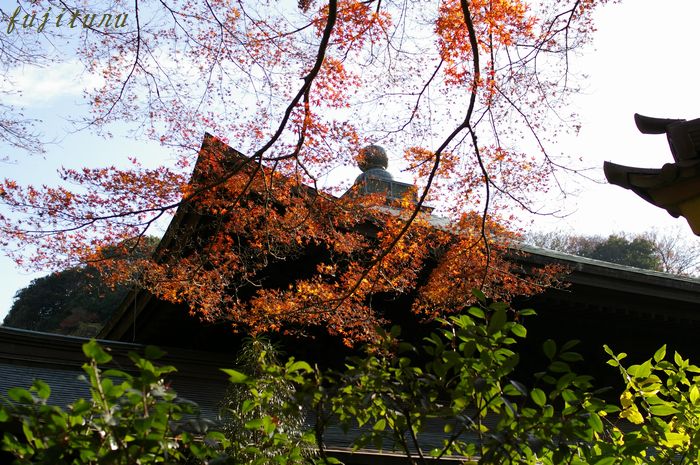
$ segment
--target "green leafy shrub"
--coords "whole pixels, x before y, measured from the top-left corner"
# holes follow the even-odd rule
[[[344,372],[321,372],[302,360],[279,361],[268,344],[260,341],[241,357],[238,369],[224,369],[233,385],[225,404],[230,418],[218,429],[198,418],[196,406],[177,397],[163,382],[163,376],[174,371],[172,366],[156,366],[151,360],[161,355],[157,349],[147,348],[146,358],[131,353],[137,374],[101,368],[112,359],[95,341],[84,344],[86,381],[90,384],[91,400],[78,400],[66,410],[48,404],[51,388],[39,380],[28,389],[12,388],[0,408],[0,420],[7,426],[2,445],[21,464],[58,464],[245,463],[254,465],[316,463],[339,463],[324,450],[324,436],[332,424],[358,433],[350,439],[355,450],[369,446],[400,452],[416,465],[428,464],[434,458],[456,457],[467,463],[500,464],[553,464],[591,465],[692,464],[700,462],[700,369],[676,353],[668,361],[665,345],[643,364],[623,366],[624,355],[605,348],[610,356],[609,364],[619,369],[625,383],[619,405],[608,405],[593,386],[592,377],[576,373],[575,366],[581,359],[572,341],[559,346],[550,340],[542,345],[547,364],[530,387],[512,377],[519,360],[515,342],[528,334],[521,321],[533,311],[512,312],[506,305],[498,303],[473,308],[448,320],[419,346],[401,341],[398,327],[384,333],[363,355],[348,360]],[[438,424],[443,433],[437,444],[428,438]],[[307,422],[302,421],[301,406],[306,410]]]
[[[480,463],[565,463],[589,451],[603,427],[601,418],[611,409],[591,391],[591,378],[575,374],[570,363],[582,358],[571,350],[573,342],[558,350],[552,340],[545,343],[545,351],[550,360],[548,370],[538,375],[538,385],[530,388],[511,377],[520,357],[513,349],[517,339],[526,337],[526,327],[515,321],[508,321],[508,307],[500,303],[481,308],[470,308],[467,314],[453,317],[443,322],[445,328],[433,333],[420,348],[398,340],[398,328],[384,335],[380,348],[352,361],[346,372],[338,377],[336,394],[333,398],[333,408],[345,430],[355,425],[365,429],[355,442],[356,449],[372,443],[377,448],[398,450],[420,463],[427,463],[427,459],[455,456],[479,459]],[[441,444],[429,450],[423,445],[427,426],[438,423],[444,432]],[[534,312],[525,311],[517,314],[519,319]]]
[[[0,418],[5,422],[16,422],[22,434],[5,433],[2,444],[3,449],[13,454],[19,464],[136,464],[204,462],[220,456],[223,448],[227,445],[225,437],[219,432],[206,432],[206,422],[198,419],[196,406],[179,398],[163,381],[163,376],[176,370],[171,366],[156,366],[150,360],[133,353],[129,355],[137,370],[136,375],[118,370],[108,369],[103,371],[100,367],[111,361],[112,357],[94,340],[83,345],[83,351],[90,361],[83,366],[90,388],[91,400],[79,399],[66,410],[48,404],[51,391],[47,383],[37,380],[30,389],[14,388],[9,391],[0,411]],[[155,348],[147,348],[146,354],[151,360],[163,354]]]
[[[238,370],[225,370],[232,382],[222,402],[222,430],[231,444],[227,451],[236,463],[263,465],[279,463],[282,456],[291,465],[306,463],[313,455],[315,445],[314,436],[307,431],[303,408],[297,396],[297,387],[306,383],[308,374],[312,372],[311,367],[305,362],[296,362],[292,359],[281,365],[276,347],[269,341],[261,337],[247,339],[235,362]]]

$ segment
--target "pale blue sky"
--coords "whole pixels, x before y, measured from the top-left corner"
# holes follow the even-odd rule
[[[698,87],[697,20],[700,16],[700,3],[696,0],[666,0],[661,6],[657,0],[626,0],[620,4],[604,6],[598,13],[598,28],[593,45],[584,56],[572,63],[575,69],[588,75],[582,94],[575,99],[574,109],[581,114],[582,129],[577,137],[563,139],[557,149],[562,152],[582,157],[585,165],[598,167],[591,175],[601,180],[603,160],[635,166],[658,167],[672,160],[664,137],[638,134],[632,116],[636,112],[652,116],[690,118],[700,117],[700,91]],[[136,142],[117,133],[109,140],[84,132],[66,135],[67,119],[83,112],[87,109],[81,103],[81,86],[75,86],[76,81],[83,83],[87,77],[75,74],[76,68],[69,63],[54,69],[23,69],[15,75],[13,85],[23,89],[27,115],[45,120],[39,127],[49,139],[58,137],[57,143],[49,145],[45,157],[29,157],[21,152],[4,151],[18,162],[0,166],[2,176],[36,184],[56,182],[55,169],[63,165],[72,167],[108,165],[126,160],[126,156],[134,156],[150,165],[171,159],[168,151],[150,142]],[[663,211],[646,203],[630,192],[616,187],[580,181],[570,181],[570,187],[579,189],[577,196],[569,196],[553,207],[571,213],[565,218],[539,217],[524,221],[525,228],[550,230],[555,229],[588,234],[606,234],[619,231],[641,232],[654,227],[661,229],[681,226],[685,234],[693,237],[684,221],[673,219]],[[0,261],[3,277],[0,283],[0,319],[10,309],[14,292],[38,275],[21,272],[4,256]]]

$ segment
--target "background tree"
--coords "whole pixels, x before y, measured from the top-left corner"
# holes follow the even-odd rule
[[[640,268],[660,271],[661,260],[655,256],[655,251],[653,245],[649,240],[637,237],[630,240],[620,236],[610,235],[604,242],[595,245],[591,251],[587,254],[587,257]]]
[[[56,272],[34,280],[26,287],[17,291],[12,307],[3,322],[4,326],[85,337],[95,336],[109,319],[134,284],[125,282],[110,283],[110,279],[97,266],[82,266]],[[150,255],[160,239],[151,236],[143,240],[145,245],[141,251],[133,253],[142,259]],[[102,252],[104,257],[112,257],[113,253],[118,252],[118,247],[111,247]]]
[[[693,242],[689,242],[682,239],[680,234],[671,232],[667,233],[662,233],[658,231],[652,231],[640,234],[617,233],[607,237],[572,235],[561,232],[537,233],[527,235],[523,241],[536,246],[581,256],[639,268],[665,272],[685,276],[696,276],[698,272],[698,265],[700,261],[700,245]]]
[[[454,291],[482,287],[496,298],[536,290],[512,275],[498,253],[509,236],[499,209],[514,205],[526,208],[536,189],[546,189],[556,172],[572,168],[551,156],[549,149],[559,128],[549,120],[576,89],[568,78],[570,58],[591,38],[593,9],[606,1],[450,1],[427,3],[338,0],[279,3],[166,0],[153,5],[140,2],[99,2],[39,0],[16,9],[24,27],[35,13],[62,12],[76,19],[72,46],[85,69],[105,77],[103,87],[85,90],[92,107],[91,127],[106,131],[112,121],[134,121],[137,132],[182,149],[177,168],[105,168],[61,171],[63,186],[37,188],[6,180],[0,184],[2,242],[16,248],[15,258],[33,266],[63,268],[92,260],[104,246],[140,236],[155,222],[184,205],[210,220],[210,228],[192,244],[184,243],[153,261],[127,262],[143,269],[141,285],[163,299],[185,303],[204,318],[228,320],[260,331],[311,323],[352,340],[368,337],[381,318],[370,305],[372,294],[414,291],[435,250],[444,250],[429,277],[438,293],[426,291],[416,311],[432,316],[463,309],[472,294]],[[417,203],[404,202],[405,215],[367,214],[368,199],[333,202],[317,191],[317,180],[337,166],[346,164],[370,141],[395,146],[418,185]],[[260,288],[261,270],[269,263],[286,261],[321,243],[315,276],[304,276],[284,286]],[[221,146],[201,156],[191,183],[186,172],[204,129],[226,136],[251,158],[241,163]],[[430,197],[453,222],[450,234],[430,232],[420,208]],[[7,39],[20,48],[33,30],[23,27]],[[357,233],[362,224],[381,224],[373,241]],[[95,17],[109,13],[125,21],[109,27],[96,23]],[[121,260],[109,276],[134,276]],[[21,254],[30,247],[38,251],[29,261]],[[2,10],[9,26],[14,11]],[[61,28],[53,27],[42,34],[58,34]]]
[[[115,288],[106,285],[98,269],[83,267],[57,272],[34,280],[26,287],[17,292],[12,307],[3,322],[4,326],[70,335],[90,337],[97,334],[127,294],[129,288],[125,285],[119,285]]]
[[[670,273],[687,276],[698,276],[700,273],[700,243],[692,240],[688,241],[683,239],[683,235],[678,231],[661,232],[657,230],[651,230],[641,236],[652,243],[656,254],[659,258],[661,262],[661,267],[663,271]]]

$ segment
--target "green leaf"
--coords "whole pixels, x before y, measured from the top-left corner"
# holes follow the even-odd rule
[[[638,378],[644,379],[648,377],[651,373],[651,360],[648,360],[641,365],[640,364],[636,372],[636,373],[633,374]]]
[[[556,373],[567,373],[571,371],[569,365],[566,363],[558,360],[553,362],[549,365],[549,370]]]
[[[119,378],[130,382],[133,378],[132,376],[125,372],[121,370],[113,369],[109,369],[102,372],[102,376],[105,377]]]
[[[528,394],[527,388],[521,383],[517,381],[511,379],[510,384],[516,388],[518,392],[520,392],[522,395],[527,396]]]
[[[22,429],[26,438],[29,443],[33,442],[34,438],[34,435],[29,424],[25,423],[22,424]]]
[[[649,412],[653,414],[659,416],[663,416],[670,415],[680,412],[673,407],[669,405],[653,405],[648,408]]]
[[[637,424],[641,424],[645,421],[635,405],[631,407],[624,410],[620,413],[620,418],[626,419],[632,423]]]
[[[615,463],[616,459],[616,457],[605,457],[595,462],[595,464],[593,465],[612,465]]]
[[[68,425],[66,421],[66,416],[55,414],[51,415],[51,417],[53,423],[62,429],[67,429]]]
[[[579,353],[575,352],[562,352],[559,356],[563,361],[570,362],[576,362],[581,361],[584,359],[583,358]]]
[[[543,408],[542,415],[545,418],[552,418],[554,414],[554,409],[552,405],[547,405]]]
[[[485,315],[484,311],[480,308],[476,307],[471,307],[468,309],[468,313],[473,316],[481,319],[485,319]]]
[[[29,391],[25,389],[17,387],[13,387],[15,388],[10,388],[7,392],[8,397],[12,400],[16,402],[33,403],[34,399]]]
[[[206,439],[212,441],[214,441],[220,443],[224,443],[227,441],[226,436],[222,432],[216,431],[211,431],[206,434]]]
[[[235,384],[239,384],[248,382],[249,378],[248,376],[238,371],[231,369],[220,369],[229,376],[229,381]]]
[[[311,367],[307,362],[303,361],[297,361],[293,363],[288,367],[288,371],[292,372],[303,371],[306,373],[309,373],[313,371]]]
[[[492,302],[488,307],[490,310],[494,312],[504,310],[502,311],[506,311],[509,309],[509,305],[507,303],[503,302]]]
[[[697,385],[692,385],[689,391],[689,396],[691,403],[696,404],[698,403],[698,399],[700,399],[700,390]]]
[[[684,361],[683,360],[682,356],[677,352],[674,352],[674,361],[678,367],[682,366]]]
[[[384,431],[386,427],[386,420],[382,418],[376,422],[373,428],[374,431]]]
[[[104,351],[100,345],[93,339],[83,345],[82,348],[85,355],[87,357],[94,360],[97,364],[103,364],[107,363],[112,360],[112,357]]]
[[[588,423],[595,432],[599,433],[603,432],[604,428],[603,422],[602,421],[598,414],[595,413],[591,413],[588,419]]]
[[[486,297],[484,293],[480,290],[475,288],[476,289],[472,289],[472,295],[477,298],[480,302],[484,302],[486,301]]]
[[[686,369],[687,371],[693,373],[700,373],[700,367],[699,367],[695,365],[691,364],[686,367]]]
[[[50,386],[42,380],[37,379],[34,380],[32,388],[37,394],[41,399],[46,400],[50,397],[51,390]]]
[[[265,423],[263,419],[259,418],[248,421],[244,425],[244,427],[249,430],[259,429],[259,428],[263,427]]]
[[[155,346],[149,345],[144,349],[144,354],[146,358],[153,360],[156,360],[161,358],[166,355],[166,352]]]
[[[530,395],[532,399],[538,406],[543,407],[546,403],[547,399],[546,395],[543,390],[542,390],[538,388],[534,388],[530,393]]]
[[[572,339],[564,343],[561,349],[562,353],[568,351],[579,344],[581,340],[576,339]]]
[[[666,355],[666,344],[663,345],[663,346],[656,351],[653,357],[654,361],[658,363],[660,361],[664,359]]]
[[[543,350],[545,355],[551,360],[553,360],[556,354],[556,343],[551,339],[547,339],[543,344]]]
[[[527,334],[527,330],[523,325],[516,323],[514,323],[511,329],[514,335],[515,335],[521,338],[526,338]]]
[[[492,315],[489,322],[488,329],[489,334],[494,334],[502,329],[507,320],[506,309],[500,309],[495,312]]]
[[[668,431],[665,434],[665,439],[670,447],[675,447],[684,445],[689,439],[688,435],[681,433],[676,433]]]

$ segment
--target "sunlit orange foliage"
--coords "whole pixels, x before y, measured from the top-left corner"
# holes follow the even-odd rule
[[[83,89],[93,109],[89,127],[107,131],[111,122],[129,122],[140,137],[149,137],[177,150],[175,167],[145,168],[65,169],[60,187],[24,186],[9,178],[0,183],[0,242],[18,261],[30,266],[59,268],[87,261],[112,268],[111,277],[132,280],[162,299],[178,303],[206,319],[227,321],[252,331],[300,331],[312,324],[352,342],[368,338],[383,316],[373,305],[373,295],[415,295],[414,312],[429,318],[463,309],[476,286],[495,299],[535,292],[552,278],[550,274],[524,280],[503,257],[512,235],[502,220],[548,189],[558,171],[576,170],[552,156],[566,97],[577,90],[568,81],[569,61],[593,30],[592,11],[606,0],[438,0],[433,2],[330,0],[286,2],[164,0],[155,4],[140,2],[82,2],[67,0],[60,3],[68,14],[124,10],[130,17],[124,29],[48,28],[42,33],[70,42],[86,71],[97,77],[98,87]],[[417,184],[416,196],[387,207],[381,196],[348,195],[338,199],[318,186],[338,166],[350,165],[360,148],[374,141],[403,156],[398,164]],[[154,259],[128,259],[152,226],[171,216],[175,219]],[[210,138],[199,151],[202,134],[208,129],[249,157],[242,157]],[[429,202],[446,218],[437,228],[425,207]],[[46,12],[53,1],[31,1],[31,11]],[[37,32],[18,27],[16,35],[29,44]],[[349,186],[337,184],[330,189],[337,195]]]
[[[477,0],[470,2],[475,28],[477,42],[486,52],[494,47],[510,46],[518,42],[526,42],[534,39],[534,28],[537,18],[529,10],[529,2],[518,0]],[[445,61],[450,82],[455,83],[465,82],[465,78],[474,73],[470,65],[472,52],[467,28],[460,0],[449,0],[440,3],[440,13],[435,25],[435,30],[438,36],[438,44],[441,58]]]
[[[523,277],[504,256],[513,235],[490,220],[484,233],[481,215],[466,215],[452,225],[434,226],[428,213],[421,213],[397,243],[391,245],[403,227],[414,205],[408,200],[387,206],[382,195],[359,197],[351,195],[339,199],[318,192],[293,179],[256,164],[211,137],[206,139],[190,187],[192,198],[181,206],[153,260],[124,260],[131,244],[110,248],[110,254],[93,254],[93,262],[118,282],[129,279],[161,299],[181,304],[194,314],[211,321],[230,321],[235,328],[253,332],[303,332],[315,326],[342,338],[348,345],[373,338],[375,328],[385,322],[381,309],[372,305],[373,295],[417,295],[412,311],[428,319],[459,311],[474,302],[472,289],[480,288],[492,298],[501,299],[538,292],[556,278],[554,273],[546,270],[539,276]],[[485,249],[483,235],[496,239]]]

